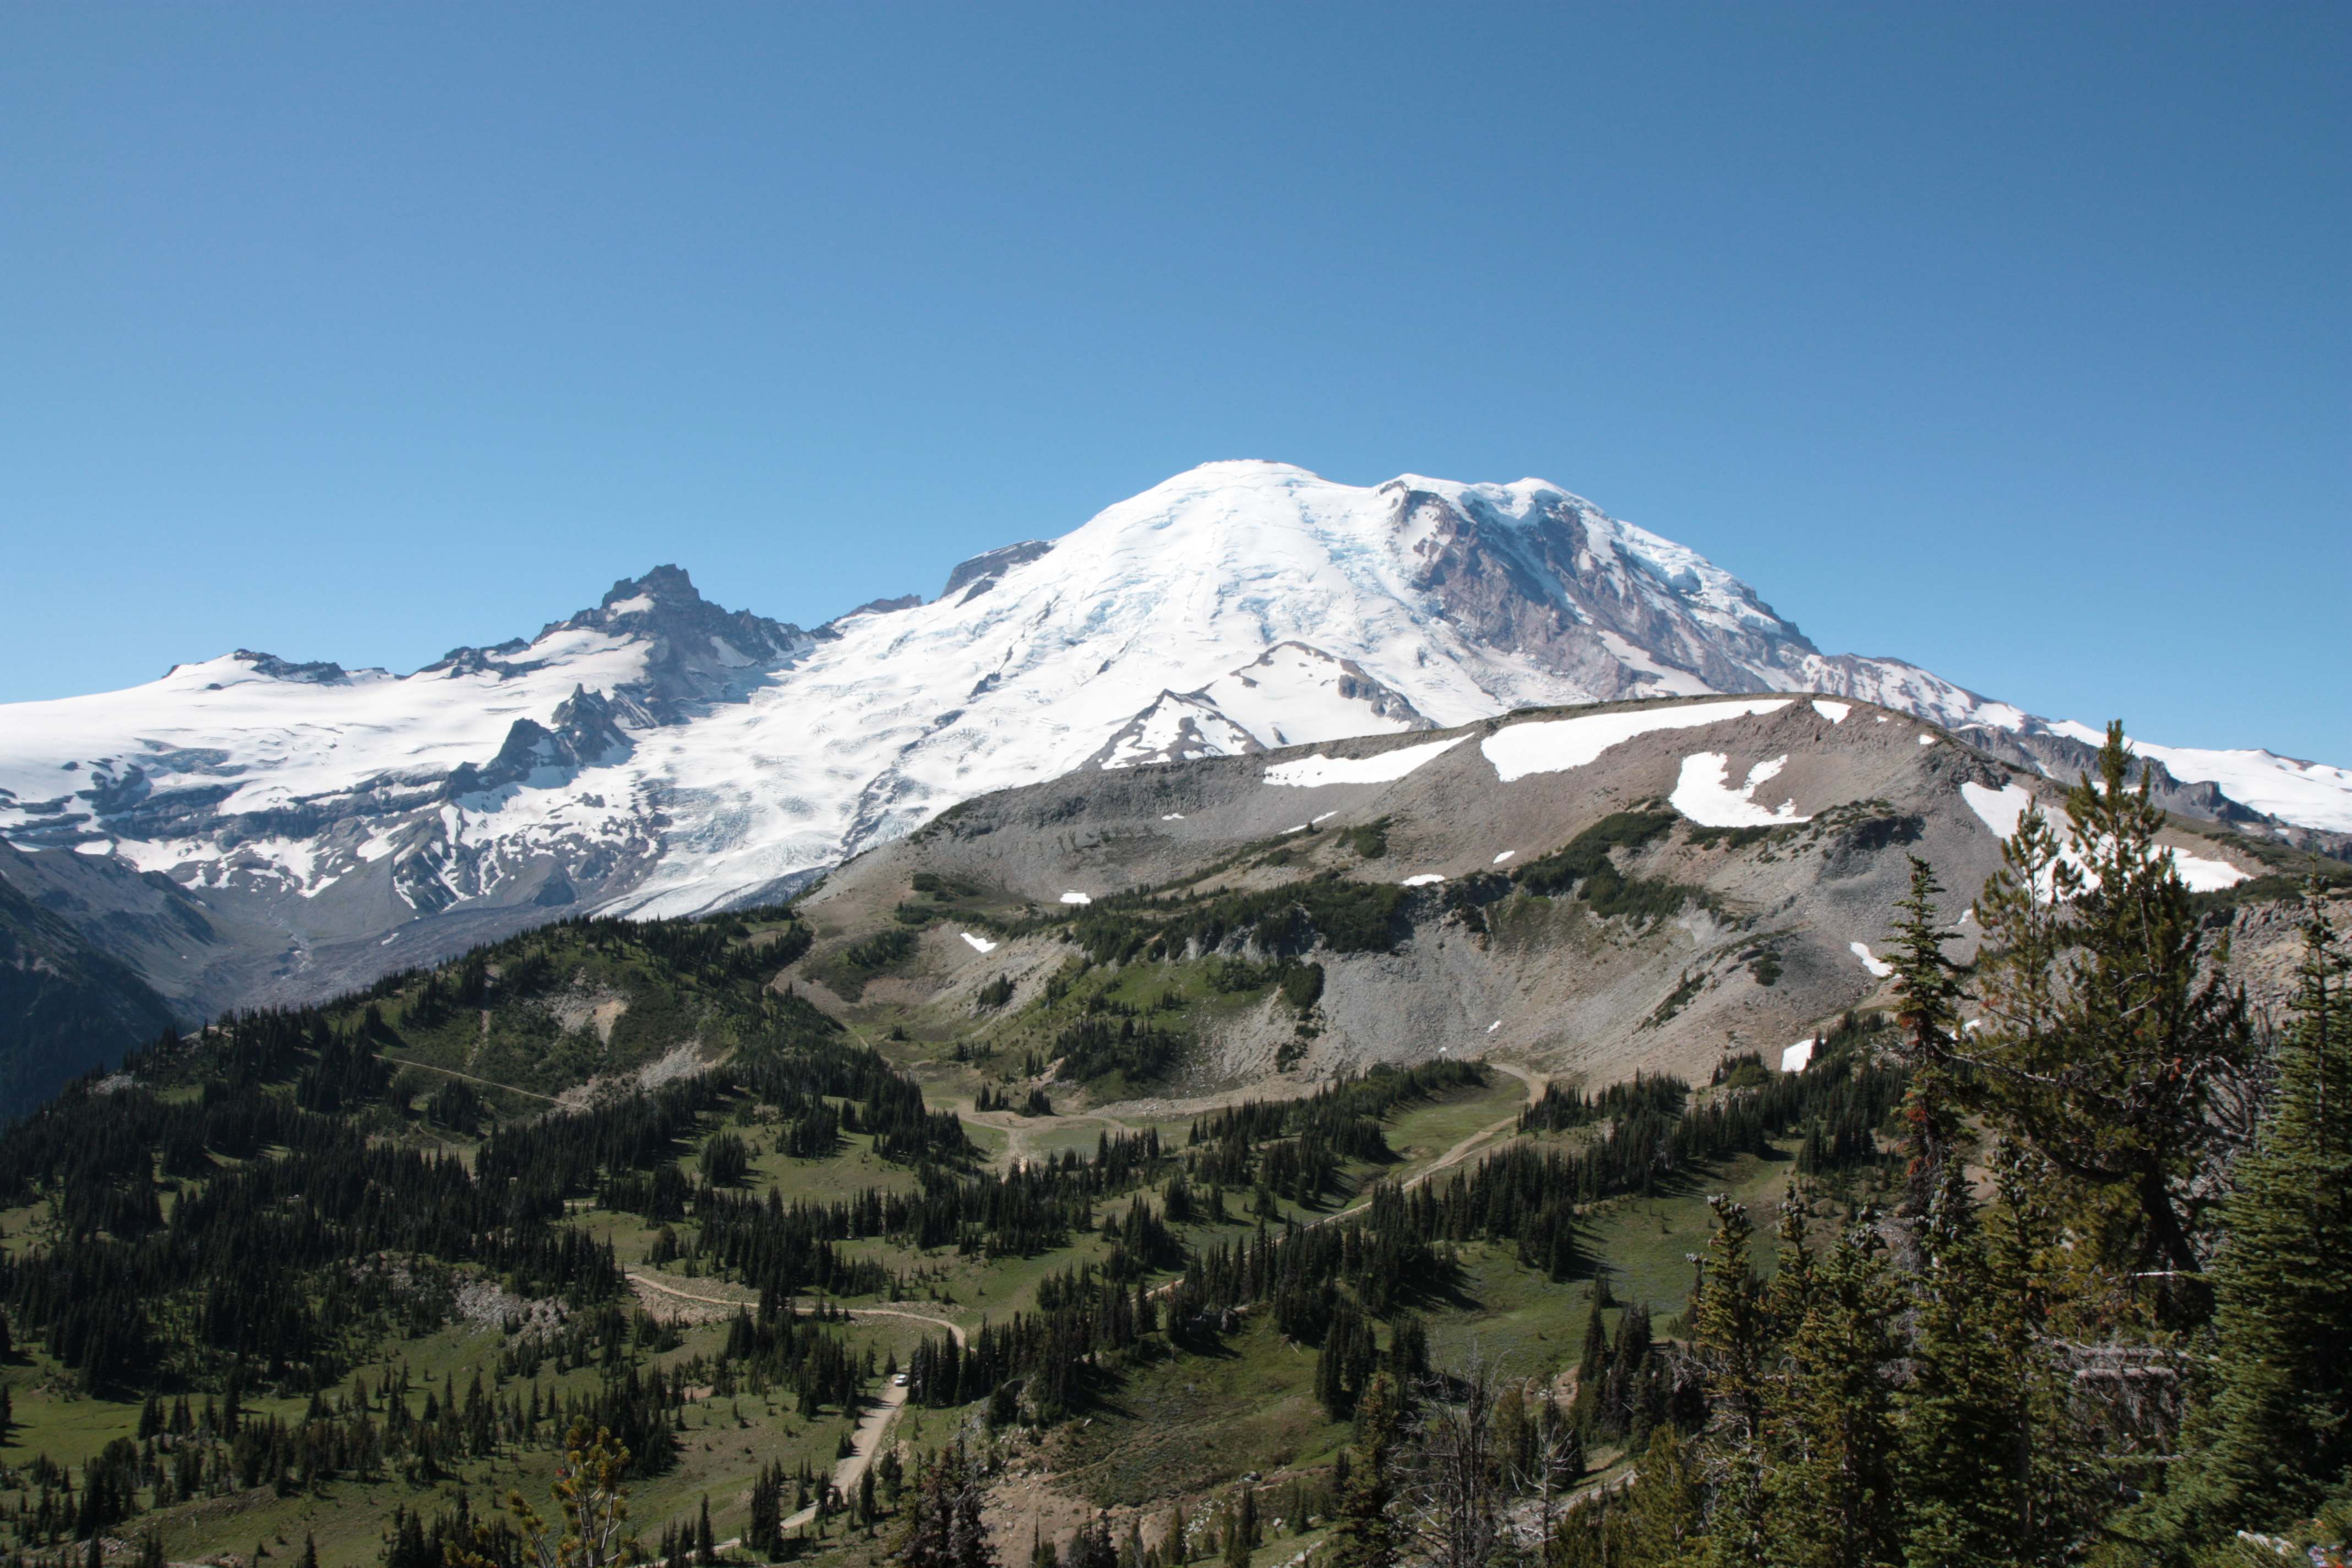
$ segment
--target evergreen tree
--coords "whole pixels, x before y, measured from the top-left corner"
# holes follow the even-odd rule
[[[1766,1325],[1762,1288],[1750,1263],[1754,1229],[1744,1206],[1719,1195],[1709,1200],[1717,1220],[1691,1313],[1693,1358],[1706,1382],[1709,1407],[1700,1461],[1714,1484],[1708,1540],[1709,1563],[1728,1565],[1754,1563],[1763,1549],[1762,1446],[1766,1415]],[[1801,1199],[1793,1191],[1783,1214],[1793,1223]]]
[[[1246,1481],[1239,1487],[1225,1526],[1223,1560],[1226,1568],[1248,1568],[1259,1531],[1257,1507],[1254,1489]]]
[[[1637,1479],[1626,1497],[1625,1553],[1607,1559],[1616,1568],[1628,1564],[1654,1564],[1665,1568],[1687,1563],[1694,1548],[1702,1544],[1702,1479],[1685,1444],[1671,1426],[1662,1425],[1654,1431],[1639,1463]]]
[[[1118,1568],[1119,1558],[1118,1550],[1112,1540],[1107,1517],[1098,1513],[1092,1521],[1080,1528],[1072,1540],[1070,1551],[1066,1559],[1067,1568]]]
[[[1389,1515],[1392,1489],[1391,1472],[1400,1414],[1396,1385],[1388,1373],[1375,1373],[1358,1404],[1359,1436],[1336,1501],[1330,1533],[1331,1544],[1328,1568],[1393,1568],[1399,1554],[1397,1531]]]
[[[1990,949],[1987,1006],[1995,1022],[1977,1057],[1988,1110],[1999,1124],[2017,1131],[2070,1179],[2109,1191],[2136,1215],[2130,1255],[2108,1262],[2169,1278],[2172,1315],[2196,1314],[2195,1178],[2209,1175],[2225,1134],[2209,1112],[2217,1089],[2240,1075],[2249,1047],[2242,994],[2228,981],[2226,944],[2208,938],[2160,833],[2167,819],[2152,799],[2150,776],[2127,783],[2132,763],[2119,722],[2110,725],[2095,778],[2086,774],[2067,795],[2068,843],[2030,809],[1979,902]]]
[[[1595,1384],[1606,1365],[1609,1340],[1603,1314],[1601,1283],[1597,1279],[1592,1289],[1583,1332],[1578,1373],[1578,1386],[1580,1390]]]
[[[1900,915],[1891,944],[1902,1058],[1909,1074],[1904,1110],[1907,1146],[1906,1215],[1916,1220],[1941,1187],[1940,1172],[1962,1138],[1964,1122],[1953,1079],[1953,1058],[1961,994],[1958,967],[1945,955],[1935,899],[1941,889],[1927,860],[1911,856],[1909,892],[1896,906]]]
[[[2005,1139],[1995,1143],[1989,1156],[1997,1195],[1984,1214],[1982,1227],[1987,1272],[1985,1300],[1999,1367],[1998,1382],[2008,1393],[2009,1413],[2001,1424],[2006,1489],[2016,1504],[2009,1535],[2017,1562],[2036,1563],[2071,1562],[2076,1539],[2092,1522],[2098,1506],[2094,1467],[2084,1460],[2072,1387],[2051,1349],[2053,1286],[2050,1258],[2063,1256],[2068,1241],[2050,1166],[2031,1150]]]
[[[1910,1283],[1918,1305],[1910,1353],[1912,1376],[1898,1396],[1901,1445],[1899,1466],[1906,1510],[1904,1556],[1910,1568],[1993,1568],[2009,1562],[2022,1501],[2021,1481],[2010,1461],[2011,1426],[2021,1415],[1999,1333],[1998,1312],[1983,1235],[1960,1162],[1945,1162],[1917,1228],[1920,1270]]]
[[[1801,1312],[1786,1341],[1786,1379],[1769,1404],[1764,1504],[1769,1563],[1788,1568],[1872,1568],[1895,1559],[1899,1536],[1890,1372],[1895,1351],[1894,1325],[1902,1305],[1887,1277],[1877,1237],[1857,1225],[1815,1266]]]
[[[2342,1487],[2352,1463],[2352,1000],[2347,997],[2347,963],[2316,901],[2308,918],[2292,1019],[2278,1045],[2276,1090],[2253,1150],[2240,1161],[2227,1210],[2229,1232],[2213,1268],[2218,1348],[2209,1386],[2186,1436],[2192,1463],[2162,1512],[2170,1535],[2189,1544],[2221,1540],[2239,1530],[2266,1531],[2309,1514],[2330,1487]]]

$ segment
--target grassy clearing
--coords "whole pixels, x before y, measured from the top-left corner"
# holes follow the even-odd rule
[[[1053,1450],[1055,1468],[1097,1506],[1139,1505],[1173,1494],[1193,1494],[1224,1485],[1244,1472],[1323,1462],[1349,1437],[1348,1426],[1328,1422],[1313,1395],[1315,1352],[1285,1341],[1269,1323],[1260,1322],[1229,1338],[1217,1353],[1180,1358],[1129,1371],[1082,1427],[1066,1433]]]
[[[510,1487],[542,1504],[556,1456],[538,1450],[467,1463],[444,1480],[418,1485],[395,1478],[369,1482],[341,1479],[310,1492],[282,1497],[268,1485],[143,1514],[129,1530],[160,1529],[171,1558],[185,1560],[224,1552],[249,1555],[258,1542],[279,1558],[299,1556],[305,1532],[316,1533],[321,1561],[334,1568],[374,1564],[395,1506],[431,1515],[467,1497],[477,1510],[494,1508]],[[788,1395],[772,1394],[690,1403],[672,1467],[632,1484],[633,1517],[643,1534],[655,1537],[664,1522],[692,1517],[707,1494],[719,1537],[739,1534],[748,1520],[748,1490],[759,1469],[772,1460],[828,1474],[847,1415],[829,1409],[808,1420],[793,1413]],[[137,1426],[136,1404],[73,1395],[68,1378],[38,1356],[20,1361],[9,1373],[17,1422],[0,1458],[20,1467],[38,1454],[76,1466]],[[409,1404],[419,1410],[428,1390],[445,1398],[452,1386],[462,1392],[478,1373],[486,1387],[499,1386],[496,1366],[504,1338],[496,1329],[455,1326],[389,1347],[386,1357],[363,1370],[372,1386],[390,1366],[406,1366],[414,1384]],[[877,1320],[843,1326],[852,1347],[903,1360],[923,1331],[919,1324]],[[688,1328],[678,1349],[651,1359],[666,1366],[717,1348],[724,1325]],[[593,1367],[559,1375],[546,1370],[538,1380],[541,1391],[585,1392],[602,1376]],[[248,1400],[252,1415],[299,1421],[306,1400]]]

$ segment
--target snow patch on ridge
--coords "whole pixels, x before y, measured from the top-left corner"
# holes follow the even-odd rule
[[[1675,707],[1583,715],[1560,720],[1527,721],[1507,726],[1485,738],[1480,747],[1502,781],[1507,783],[1538,773],[1566,771],[1589,764],[1612,746],[1651,732],[1702,727],[1740,717],[1769,715],[1789,707],[1793,699],[1741,699]]]
[[[1789,760],[1785,755],[1754,764],[1741,787],[1735,791],[1728,786],[1728,757],[1723,752],[1700,752],[1685,758],[1669,803],[1685,817],[1705,826],[1722,827],[1769,826],[1802,823],[1811,817],[1797,815],[1792,798],[1769,810],[1753,801],[1756,790],[1780,773]]]
[[[1970,781],[1959,786],[1964,801],[1997,838],[2005,841],[2012,837],[2034,797],[2029,790],[2012,782],[1996,791]],[[2193,892],[2221,891],[2251,879],[2250,874],[2223,860],[2200,857],[2174,846],[2168,850],[2183,882]],[[2060,840],[2063,860],[2095,884],[2096,879],[2063,819],[2053,818],[2051,824]]]
[[[1265,784],[1297,787],[1386,783],[1401,780],[1439,755],[1462,743],[1468,737],[1456,737],[1447,740],[1398,748],[1369,758],[1334,759],[1320,753],[1266,768],[1264,777]]]

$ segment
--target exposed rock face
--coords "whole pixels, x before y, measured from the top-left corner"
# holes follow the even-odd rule
[[[243,652],[176,669],[149,687],[0,710],[0,840],[115,866],[120,880],[82,879],[75,921],[192,1016],[231,1003],[307,999],[577,908],[633,914],[691,913],[790,894],[848,856],[913,830],[958,801],[1083,770],[1116,772],[1473,721],[1528,706],[1719,692],[1820,691],[1935,722],[2009,760],[2066,776],[2088,755],[2085,730],[2036,719],[1895,660],[1823,655],[1744,584],[1700,556],[1549,484],[1468,485],[1409,476],[1370,489],[1339,485],[1285,464],[1210,463],[1110,508],[1062,539],[1010,545],[962,563],[934,602],[880,601],[812,631],[707,602],[675,565],[616,583],[595,606],[498,646],[460,648],[410,676]],[[2352,826],[2352,773],[2267,756],[2148,749],[2164,804],[2284,841],[2342,847],[2332,826]],[[163,877],[223,935],[165,961],[157,946],[115,948],[143,873]]]
[[[1499,1051],[1601,1082],[1648,1069],[1704,1079],[1723,1056],[1754,1049],[1777,1067],[1784,1050],[1882,992],[1885,947],[1916,854],[1942,879],[1955,957],[1968,954],[1979,930],[1964,911],[2000,858],[2002,812],[2032,795],[2056,813],[2058,786],[1898,712],[1864,704],[1769,697],[1527,712],[1456,728],[1133,768],[1086,768],[1058,780],[974,799],[846,865],[802,907],[839,944],[889,923],[920,872],[1050,914],[1077,895],[1099,916],[1126,889],[1175,889],[1177,911],[1228,892],[1261,892],[1327,878],[1404,890],[1390,942],[1367,950],[1289,923],[1275,949],[1248,923],[1227,930],[1213,952],[1321,963],[1327,978],[1307,1028],[1277,1000],[1238,1018],[1204,1014],[1202,1043],[1172,1092],[1196,1092],[1286,1072],[1307,1080],[1348,1066]],[[975,990],[1002,973],[1025,996],[1076,950],[1040,933],[983,952],[940,926],[893,1000],[969,1011]],[[1649,890],[1609,911],[1586,885],[1572,892],[1540,872],[1545,859],[1614,813],[1645,814],[1649,826],[1607,857],[1616,877]],[[2221,888],[2284,859],[2224,829],[2181,829],[2168,837],[2191,883]],[[2290,976],[2294,923],[2246,916],[2239,938],[2250,973]]]

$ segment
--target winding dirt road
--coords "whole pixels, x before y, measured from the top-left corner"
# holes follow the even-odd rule
[[[837,1461],[832,1482],[836,1494],[848,1498],[880,1452],[887,1432],[905,1405],[909,1391],[906,1384],[892,1383],[884,1384],[878,1396],[861,1410],[852,1434],[853,1451]],[[929,1314],[887,1307],[856,1308],[839,1309],[853,1318],[893,1318],[919,1322],[950,1333],[960,1347],[969,1343],[965,1329],[953,1321]],[[678,1300],[727,1308],[748,1308],[756,1304],[741,1298],[698,1294],[640,1273],[631,1272],[625,1276],[642,1289]],[[784,1529],[797,1529],[815,1520],[818,1509],[813,1503],[782,1521]]]
[[[909,1391],[904,1384],[886,1383],[877,1398],[861,1410],[852,1434],[852,1453],[838,1459],[833,1478],[835,1491],[843,1498],[850,1496],[881,1451],[887,1433],[903,1409]],[[1519,1118],[1516,1112],[1468,1135],[1401,1184],[1412,1187],[1461,1163],[1495,1136],[1516,1129]],[[633,1271],[625,1275],[639,1289],[677,1300],[726,1309],[749,1308],[756,1303],[742,1297],[709,1295],[686,1290],[665,1280]],[[851,1318],[896,1318],[921,1323],[950,1333],[960,1347],[969,1343],[965,1328],[950,1321],[927,1313],[889,1307],[842,1308]],[[1547,1080],[1528,1069],[1497,1061],[1486,1064],[1525,1083],[1529,1105],[1537,1100]],[[816,1520],[817,1508],[811,1504],[782,1521],[784,1529],[799,1529]],[[1327,1224],[1361,1213],[1369,1202],[1307,1222],[1312,1225]],[[1174,1280],[1157,1288],[1155,1295],[1173,1289]]]

